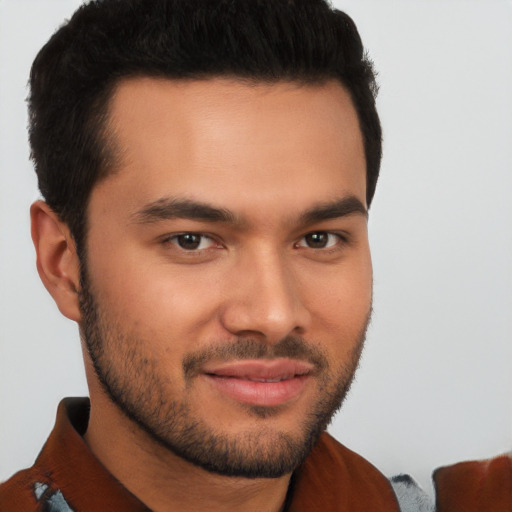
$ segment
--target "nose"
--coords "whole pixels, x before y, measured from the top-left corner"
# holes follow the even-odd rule
[[[302,335],[308,328],[310,321],[310,313],[305,304],[300,292],[299,284],[296,280],[292,268],[282,256],[275,251],[258,250],[253,254],[241,259],[230,274],[230,278],[226,283],[226,299],[221,316],[223,327],[231,333],[242,337],[256,337],[264,340],[269,343],[275,343],[289,335]]]

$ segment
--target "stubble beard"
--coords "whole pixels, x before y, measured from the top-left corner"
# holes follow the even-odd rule
[[[265,419],[281,413],[281,407],[244,406],[248,414],[259,420],[261,428],[232,435],[217,431],[214,427],[202,419],[183,397],[171,396],[164,384],[169,381],[168,375],[163,375],[157,360],[152,360],[143,353],[144,341],[124,331],[118,319],[110,318],[98,307],[85,268],[82,268],[81,290],[79,296],[82,317],[81,335],[84,340],[97,377],[105,393],[124,415],[133,421],[159,445],[185,460],[208,471],[227,476],[251,478],[276,478],[292,472],[299,466],[311,451],[341,405],[349,390],[358,365],[370,317],[369,313],[347,362],[341,368],[331,369],[324,354],[301,338],[289,336],[272,346],[253,339],[241,339],[228,346],[207,348],[200,352],[188,356],[182,363],[185,380],[192,387],[195,376],[194,370],[212,358],[269,359],[279,357],[302,358],[314,364],[317,369],[317,398],[312,408],[306,412],[295,433],[283,432],[264,425]]]

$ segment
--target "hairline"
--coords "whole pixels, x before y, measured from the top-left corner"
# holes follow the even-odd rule
[[[328,73],[308,76],[293,75],[274,78],[262,76],[247,75],[232,73],[201,73],[191,76],[179,77],[163,73],[141,72],[127,73],[105,83],[104,87],[98,92],[91,104],[87,121],[88,129],[94,131],[93,135],[97,148],[102,156],[102,164],[97,173],[96,178],[89,191],[84,205],[81,227],[78,240],[76,240],[79,259],[85,258],[89,222],[88,209],[90,200],[94,190],[101,182],[120,172],[122,163],[122,150],[116,139],[116,133],[112,120],[112,110],[116,93],[123,85],[140,79],[148,79],[179,83],[206,82],[216,80],[220,80],[248,86],[288,84],[297,88],[306,87],[320,87],[332,82],[341,86],[348,95],[355,112],[362,141],[365,160],[365,181],[368,188],[368,164],[363,130],[356,102],[350,89],[339,76],[332,76]]]

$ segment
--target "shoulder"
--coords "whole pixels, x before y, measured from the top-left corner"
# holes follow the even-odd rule
[[[0,484],[0,512],[72,512],[71,508],[67,503],[55,479],[62,483],[62,474],[69,475],[75,474],[69,470],[68,459],[80,460],[77,454],[75,447],[80,437],[79,433],[75,430],[76,426],[72,425],[70,418],[74,419],[79,427],[87,421],[89,403],[88,399],[68,399],[62,401],[58,410],[56,425],[32,467],[18,472],[6,481]]]
[[[32,468],[18,472],[8,480],[0,484],[0,511],[5,512],[37,512],[42,511],[41,503],[38,501],[36,493],[37,489],[36,485],[38,481],[37,472]]]
[[[438,512],[476,512],[482,510],[499,512],[512,510],[512,458],[507,454],[487,460],[462,462],[449,466],[438,468],[433,475],[436,492]]]
[[[51,476],[50,474],[40,474],[36,466],[19,472],[14,475],[8,480],[0,485],[0,512],[74,512],[66,501],[60,490],[54,490],[48,482]]]
[[[351,480],[352,482],[367,486],[387,489],[389,485],[387,478],[373,465],[367,460],[360,455],[346,447],[331,436],[325,432],[321,437],[307,461],[311,465],[316,466],[316,469],[323,468],[330,468],[330,471],[339,476],[343,475]]]
[[[304,510],[350,510],[351,512],[372,510],[373,512],[382,511],[390,512],[399,510],[395,495],[387,478],[367,460],[343,445],[328,434],[324,433],[308,457],[296,472],[296,486],[294,494],[301,503]]]

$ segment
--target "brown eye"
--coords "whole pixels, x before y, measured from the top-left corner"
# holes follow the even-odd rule
[[[340,236],[336,234],[322,231],[318,232],[313,232],[306,235],[301,239],[297,246],[302,247],[306,247],[314,249],[323,249],[332,247],[336,245],[340,240]]]
[[[184,234],[175,235],[169,239],[170,242],[184,250],[189,251],[193,251],[198,250],[207,249],[213,245],[214,241],[210,237],[203,235],[195,233],[182,233]]]
[[[305,236],[305,240],[307,245],[312,248],[325,248],[329,240],[328,234],[324,232],[318,232],[316,233],[311,233]]]
[[[193,250],[197,249],[200,245],[201,241],[201,236],[194,234],[184,234],[178,236],[176,240],[179,246],[184,249],[189,250]]]

